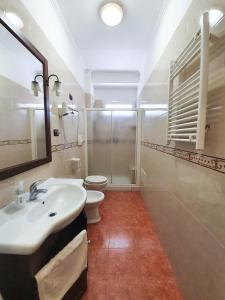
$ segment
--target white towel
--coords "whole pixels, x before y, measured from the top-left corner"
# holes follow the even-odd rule
[[[36,274],[35,278],[36,278],[40,300],[61,300],[66,293],[77,280],[81,274],[87,267],[87,250],[88,246],[87,239],[87,234],[86,230],[84,230],[78,235],[61,251],[46,265]]]

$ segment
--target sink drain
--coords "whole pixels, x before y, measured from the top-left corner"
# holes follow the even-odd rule
[[[51,214],[50,212],[48,216],[50,217],[54,217],[57,213],[55,212],[51,212]]]

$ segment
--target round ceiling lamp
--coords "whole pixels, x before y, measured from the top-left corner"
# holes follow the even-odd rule
[[[5,16],[10,22],[13,26],[20,30],[21,29],[24,27],[24,24],[21,18],[15,13],[11,11],[6,11],[5,14]]]
[[[108,26],[114,27],[120,24],[123,18],[123,10],[122,6],[114,2],[110,2],[110,3],[105,4],[101,7],[100,11],[100,15],[103,22]]]
[[[224,13],[219,9],[213,8],[209,10],[208,9],[209,17],[209,23],[210,27],[212,27],[216,25],[221,19],[224,15]],[[202,24],[203,20],[203,16],[201,16],[200,21],[200,25]]]
[[[223,16],[224,15],[222,11],[218,9],[211,9],[209,12],[209,22],[211,27],[215,26],[220,20]]]

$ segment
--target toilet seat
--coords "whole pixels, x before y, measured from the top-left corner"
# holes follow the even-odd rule
[[[90,176],[89,176],[85,178],[85,183],[90,184],[101,184],[99,185],[107,183],[108,179],[104,176],[94,175]]]

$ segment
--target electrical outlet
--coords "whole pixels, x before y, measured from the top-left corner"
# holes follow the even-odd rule
[[[53,132],[54,136],[59,136],[60,134],[59,129],[53,129]]]

